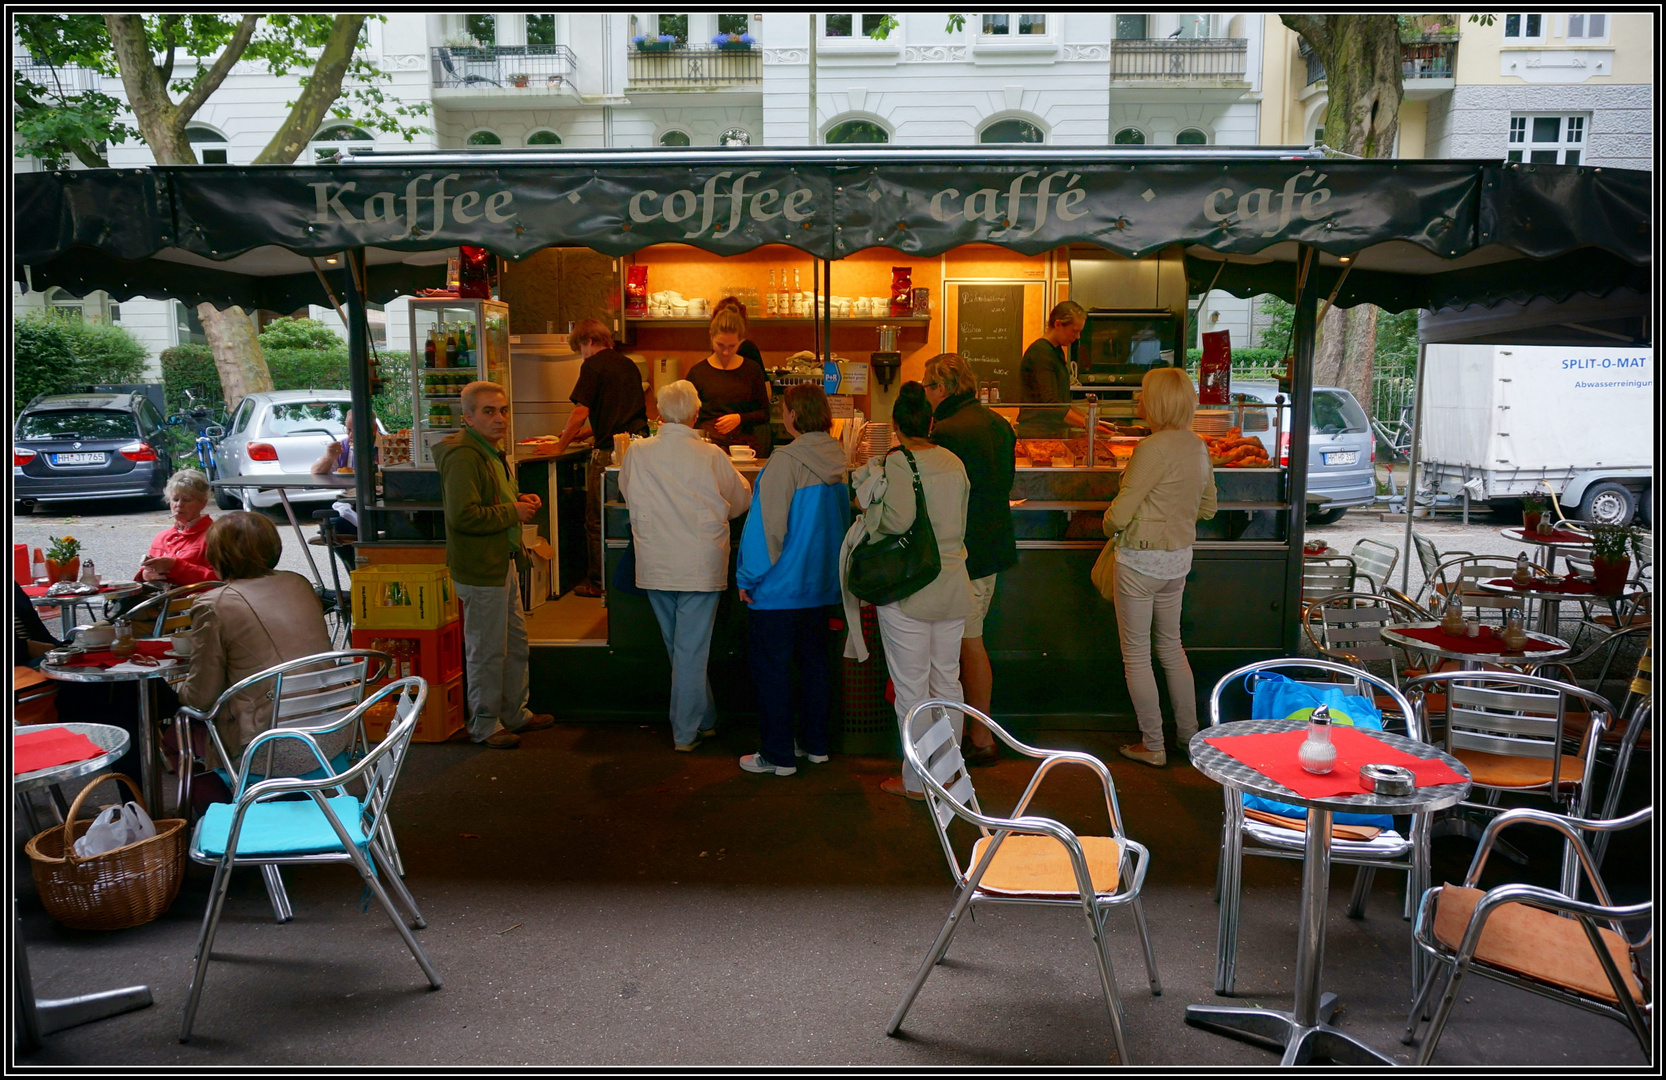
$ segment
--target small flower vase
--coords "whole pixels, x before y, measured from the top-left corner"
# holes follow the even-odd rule
[[[1523,532],[1534,532],[1536,531],[1543,516],[1543,511],[1531,511],[1523,510]]]
[[[1629,556],[1623,556],[1616,560],[1610,560],[1600,557],[1593,557],[1592,562],[1594,585],[1599,593],[1607,595],[1617,595],[1623,592],[1626,581],[1629,575],[1631,560]],[[52,565],[49,559],[48,564],[49,577]]]
[[[61,563],[48,558],[45,562],[49,584],[61,581],[76,581],[79,575],[80,558],[77,557]]]

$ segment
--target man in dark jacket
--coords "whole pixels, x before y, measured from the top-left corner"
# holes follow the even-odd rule
[[[974,607],[965,622],[960,654],[962,683],[966,704],[988,714],[992,693],[992,669],[982,640],[984,619],[994,596],[998,573],[1016,563],[1017,551],[1009,500],[1014,477],[1016,434],[1009,423],[976,401],[977,379],[964,358],[955,353],[945,353],[926,361],[923,384],[927,398],[934,405],[933,442],[955,454],[964,465],[970,484],[965,540]],[[971,746],[962,748],[964,760],[973,765],[991,763],[998,757],[992,733],[974,721],[967,726],[966,735]]]
[[[435,445],[434,456],[440,473],[446,533],[446,560],[462,610],[469,710],[468,725],[473,741],[498,750],[517,747],[520,732],[542,730],[555,722],[549,714],[532,714],[527,708],[529,650],[519,587],[518,560],[522,525],[531,520],[542,503],[535,494],[521,494],[501,445],[507,431],[509,403],[502,385],[477,381],[464,386],[461,396],[464,427]]]

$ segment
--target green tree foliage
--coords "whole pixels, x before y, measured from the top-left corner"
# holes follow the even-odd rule
[[[290,163],[325,118],[348,121],[362,128],[401,135],[407,141],[428,130],[413,123],[429,111],[427,102],[394,102],[383,90],[390,76],[360,54],[365,16],[314,14],[227,15],[196,12],[143,16],[111,16],[138,37],[134,48],[125,52],[131,68],[146,59],[156,70],[145,73],[148,90],[134,97],[136,71],[123,69],[107,18],[101,14],[18,14],[14,20],[16,38],[34,62],[14,68],[14,148],[18,156],[35,156],[57,167],[74,158],[91,167],[107,167],[107,147],[142,138],[160,163],[190,163],[196,160],[183,129],[238,61],[262,63],[275,76],[308,68],[298,100],[285,103],[291,114],[256,162]],[[78,89],[78,69],[124,80],[128,104],[100,90]],[[137,128],[123,120],[128,109],[140,120]]]
[[[1278,352],[1281,356],[1288,355],[1293,339],[1293,328],[1294,306],[1273,294],[1264,294],[1258,309],[1268,321],[1261,331],[1261,345],[1266,349]]]
[[[1384,312],[1378,318],[1374,366],[1378,375],[1410,378],[1415,373],[1418,339],[1418,309],[1391,314]]]
[[[125,328],[113,324],[78,320],[43,312],[19,315],[13,322],[13,392],[14,416],[37,394],[67,392],[75,387],[90,384],[135,383],[143,378],[147,356],[144,346]]]

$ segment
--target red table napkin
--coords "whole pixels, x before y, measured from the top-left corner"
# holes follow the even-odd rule
[[[105,753],[103,749],[82,734],[60,727],[49,727],[41,729],[17,732],[14,736],[14,775],[90,759]]]
[[[1548,545],[1581,545],[1591,543],[1591,536],[1574,532],[1570,530],[1557,529],[1549,534],[1541,534],[1534,530],[1519,529],[1522,539],[1532,542]]]
[[[1332,724],[1331,740],[1338,752],[1335,765],[1329,774],[1315,775],[1301,768],[1297,751],[1306,738],[1306,731],[1215,736],[1206,739],[1212,746],[1305,798],[1322,798],[1371,792],[1359,775],[1360,767],[1369,763],[1399,765],[1411,770],[1419,787],[1466,782],[1464,777],[1440,761],[1418,758],[1353,727]]]
[[[129,658],[119,657],[109,650],[102,650],[85,653],[69,663],[61,666],[96,666],[102,668],[110,668]],[[135,654],[153,657],[163,657],[172,647],[171,641],[166,639],[143,639],[137,641]]]
[[[32,585],[23,587],[24,594],[31,598],[41,598],[46,596],[49,585]],[[100,594],[110,591],[112,586],[107,583],[97,587]],[[75,597],[55,597],[52,599],[79,599],[97,594],[80,594]]]
[[[1449,651],[1457,652],[1506,655],[1516,651],[1506,649],[1498,632],[1490,626],[1482,626],[1480,635],[1474,638],[1449,636],[1438,627],[1417,627],[1395,628],[1395,632]],[[1566,647],[1540,641],[1529,637],[1521,654],[1538,651],[1557,651]]]
[[[1549,582],[1538,582],[1526,587],[1527,591],[1554,592],[1572,595],[1604,595],[1599,592],[1594,582],[1586,582],[1578,579],[1558,578]],[[1497,587],[1518,588],[1510,578],[1491,579],[1488,584]]]

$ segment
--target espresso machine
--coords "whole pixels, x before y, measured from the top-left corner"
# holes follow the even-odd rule
[[[870,406],[872,412],[871,421],[890,423],[893,404],[900,385],[897,380],[903,355],[897,348],[897,339],[901,329],[899,325],[883,324],[877,326],[879,350],[870,354],[870,368],[873,375],[869,389]]]

